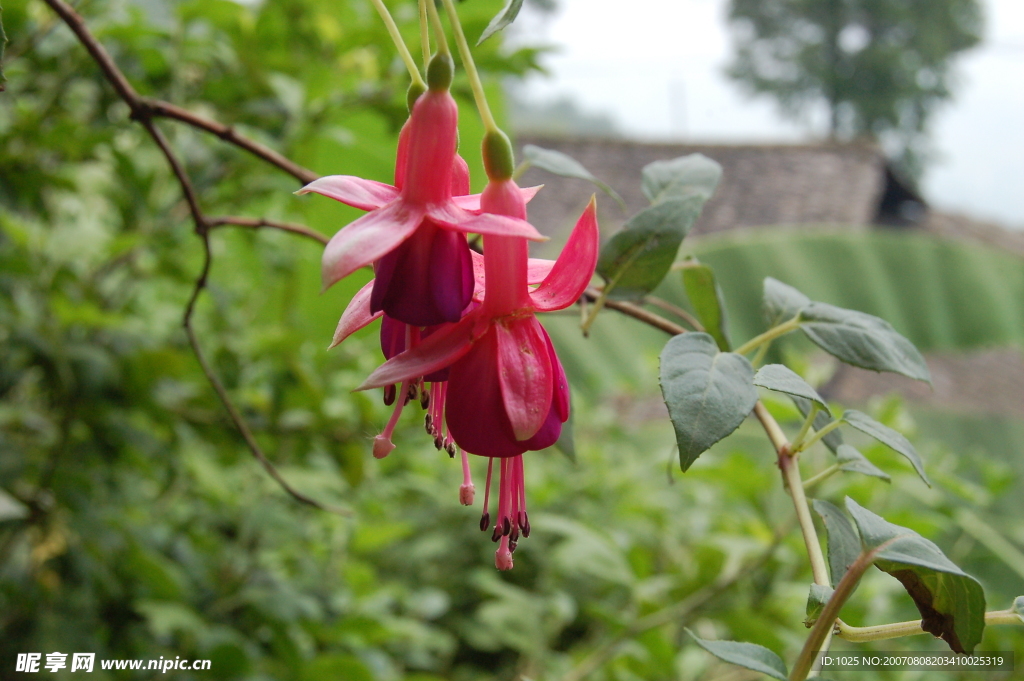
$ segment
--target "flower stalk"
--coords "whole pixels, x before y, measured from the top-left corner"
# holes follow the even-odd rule
[[[489,108],[484,89],[456,10],[453,0],[443,0],[454,34],[457,46],[470,83],[476,105],[484,124],[486,131],[490,133],[500,131]]]
[[[425,84],[412,56],[406,45],[396,24],[390,13],[382,0],[370,0],[383,21],[390,36],[399,54],[406,66],[413,84],[425,88]]]

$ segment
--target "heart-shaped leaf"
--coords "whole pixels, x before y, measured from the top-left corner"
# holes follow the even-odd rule
[[[843,576],[860,555],[861,549],[860,540],[853,526],[845,515],[838,507],[827,501],[815,499],[812,503],[813,509],[821,517],[827,533],[827,548],[831,582],[833,587],[837,585]]]
[[[761,368],[754,377],[754,384],[772,391],[779,392],[804,399],[817,404],[822,411],[827,415],[831,414],[825,400],[801,377],[786,366],[779,364],[770,364]]]
[[[848,472],[854,472],[882,479],[887,482],[891,482],[890,476],[873,464],[860,452],[855,448],[849,445],[843,444],[838,447],[836,454],[840,465],[840,470]]]
[[[771,277],[767,277],[764,282],[763,306],[766,320],[770,327],[791,319],[812,302],[808,297],[796,289],[781,282]]]
[[[952,650],[959,653],[971,653],[981,640],[985,624],[985,597],[980,583],[951,562],[935,544],[909,529],[892,524],[864,508],[848,497],[845,503],[858,528],[863,550],[875,552],[874,565],[900,581],[917,606],[922,616],[922,627],[925,631],[945,640]]]
[[[670,199],[637,213],[602,247],[596,270],[608,283],[607,289],[611,295],[622,297],[639,297],[648,293],[658,286],[667,274],[675,260],[680,244],[693,225],[699,215],[702,203],[698,198]]]
[[[723,294],[710,267],[693,260],[685,262],[682,271],[682,277],[687,296],[706,332],[713,336],[721,350],[726,351],[731,349]]]
[[[781,681],[787,681],[788,677],[786,666],[780,657],[769,649],[752,643],[729,641],[712,641],[699,638],[687,628],[686,631],[700,647],[723,661],[762,673]]]
[[[662,351],[660,361],[660,379],[662,391],[676,435],[682,471],[687,470],[701,453],[734,431],[752,410],[758,399],[757,391],[752,382],[753,368],[745,357],[737,354],[720,352],[713,338],[706,333],[688,333],[671,338]]]
[[[523,0],[509,0],[508,4],[495,16],[484,30],[476,44],[479,45],[493,35],[502,30],[513,22],[521,9],[523,4]]]
[[[705,201],[712,196],[722,176],[722,166],[715,161],[700,154],[692,154],[670,160],[652,162],[642,169],[642,190],[651,203],[655,204],[670,198],[687,198],[693,196],[698,197]]]
[[[900,433],[878,422],[861,412],[852,409],[845,411],[841,419],[851,426],[881,442],[904,456],[912,465],[920,477],[930,487],[930,481],[924,471],[923,463],[912,444]]]
[[[930,382],[930,374],[924,359],[912,343],[893,329],[887,322],[875,316],[822,303],[813,302],[801,310],[801,329],[812,342],[844,362],[861,368],[898,373],[921,381]]]
[[[532,165],[551,173],[559,176],[589,181],[617,202],[623,211],[627,210],[625,202],[615,190],[592,174],[580,163],[568,155],[558,151],[546,149],[533,145],[526,145],[523,149],[524,159]]]

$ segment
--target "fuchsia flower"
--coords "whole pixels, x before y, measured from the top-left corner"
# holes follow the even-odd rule
[[[370,212],[339,231],[326,246],[322,261],[322,281],[325,289],[362,267],[375,262],[376,275],[369,300],[372,312],[382,311],[399,321],[419,327],[458,321],[473,293],[473,265],[464,233],[544,239],[524,218],[493,214],[479,214],[479,197],[469,196],[468,166],[457,154],[457,106],[446,87],[429,90],[419,97],[400,136],[394,186],[351,176],[326,176],[309,184],[297,193],[315,192]],[[530,196],[537,190],[522,190]]]
[[[424,378],[448,380],[432,384],[426,426],[434,432],[439,447],[451,438],[463,451],[464,483],[459,493],[464,504],[472,503],[472,489],[465,452],[490,457],[481,530],[489,527],[489,498],[494,458],[500,459],[499,505],[492,539],[500,542],[496,555],[496,567],[510,570],[518,536],[529,536],[522,457],[524,451],[544,449],[556,442],[569,415],[569,393],[565,374],[547,334],[533,313],[562,309],[576,302],[592,278],[599,250],[599,233],[593,199],[581,216],[563,252],[550,267],[527,258],[527,241],[519,237],[484,235],[482,302],[467,313],[460,322],[433,329],[421,339],[411,335],[401,344],[389,330],[393,352],[399,345],[406,350],[392,356],[368,378],[359,389],[402,384],[403,392]],[[480,197],[482,210],[525,218],[526,210],[522,194],[512,180],[491,182]],[[344,315],[339,332],[368,317],[361,301],[347,321]],[[389,429],[375,441],[375,455],[390,451]],[[531,275],[547,270],[537,289],[530,289]],[[387,428],[397,420],[398,408]]]

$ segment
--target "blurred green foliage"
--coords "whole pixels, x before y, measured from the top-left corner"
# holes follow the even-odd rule
[[[96,652],[98,658],[211,658],[211,671],[166,678],[380,680],[558,679],[594,652],[608,652],[593,679],[707,679],[727,671],[682,638],[680,623],[705,636],[756,641],[792,659],[805,633],[800,623],[810,577],[799,536],[791,532],[750,574],[737,571],[763,557],[792,514],[761,432],[747,426],[671,484],[671,425],[643,390],[576,393],[577,465],[550,451],[530,455],[526,464],[534,535],[520,543],[515,571],[501,575],[492,568],[492,545],[477,528],[478,509],[458,506],[459,466],[429,446],[414,413],[404,420],[395,453],[381,463],[370,458],[368,439],[387,417],[378,395],[349,392],[380,359],[372,330],[325,352],[338,313],[362,281],[357,276],[318,297],[319,246],[279,231],[216,230],[212,279],[195,317],[203,348],[262,445],[292,484],[311,496],[352,510],[351,518],[325,514],[294,503],[256,465],[201,372],[181,330],[181,315],[201,263],[201,246],[167,165],[63,25],[37,0],[6,1],[8,91],[0,96],[0,678],[10,678],[17,652]],[[405,76],[369,3],[314,0],[143,2],[91,0],[78,8],[140,94],[162,98],[217,119],[315,169],[389,180],[397,130],[404,117]],[[950,521],[968,503],[985,519],[1015,494],[1016,474],[1006,462],[958,455],[934,445],[928,463],[941,491],[929,492],[887,452],[866,447],[865,454],[895,474],[892,488],[865,478],[830,480],[819,493],[834,500],[846,494],[937,541],[983,579],[993,608],[1024,591],[1024,582]],[[214,139],[170,122],[158,122],[188,167],[206,211],[302,221],[328,234],[357,214],[332,202],[295,198],[293,179]],[[897,582],[878,574],[863,584],[848,619],[858,625],[915,616]],[[663,611],[725,576],[742,576],[698,613],[609,646],[608,642],[642,616]],[[506,53],[494,39],[480,49],[480,64],[493,78],[535,69],[536,49]],[[502,3],[476,0],[462,4],[469,36],[478,35]],[[991,629],[982,646],[1022,651],[1019,632]],[[467,105],[461,125],[465,150],[474,149],[481,127]],[[416,45],[413,5],[392,5],[410,43]],[[639,377],[655,375],[645,357],[625,346]],[[890,407],[875,415],[906,430],[906,413]],[[1005,521],[996,527],[1017,542],[1016,529]],[[479,186],[479,156],[466,150]],[[456,79],[456,92],[468,103],[466,81]],[[942,648],[920,638],[902,646]],[[96,669],[96,678],[132,677]],[[601,318],[591,343],[603,343]],[[484,472],[475,460],[479,492]]]

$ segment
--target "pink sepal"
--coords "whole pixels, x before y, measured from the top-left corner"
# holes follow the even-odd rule
[[[326,246],[322,259],[322,284],[325,289],[357,270],[374,262],[390,252],[412,235],[425,216],[425,208],[399,199],[386,206],[371,212],[338,231]]]
[[[448,203],[426,204],[427,216],[441,227],[460,232],[488,235],[520,237],[536,241],[545,241],[548,237],[543,236],[526,220],[503,215],[485,214],[476,215],[461,208],[449,201]]]
[[[596,266],[600,245],[600,235],[596,215],[596,204],[593,198],[580,217],[569,239],[548,275],[530,295],[536,310],[542,312],[566,308],[576,302],[589,284]]]
[[[504,407],[517,441],[527,440],[537,433],[547,418],[551,407],[553,372],[546,336],[535,317],[531,315],[496,323],[498,374]]]
[[[547,277],[556,261],[537,258],[529,258],[527,266],[527,283],[533,285],[539,284]],[[485,284],[484,255],[471,250],[471,254],[474,274],[474,299],[478,302],[482,301]]]
[[[335,347],[356,331],[363,328],[376,319],[384,315],[382,310],[375,313],[371,312],[370,301],[375,280],[371,280],[356,294],[349,303],[339,321],[331,344],[328,349]]]
[[[398,354],[374,370],[356,390],[358,391],[400,383],[406,380],[422,377],[450,365],[469,351],[475,336],[476,327],[480,322],[479,315],[470,314],[457,323],[445,326],[432,334],[412,349]]]
[[[382,207],[398,198],[400,191],[393,186],[383,183],[352,176],[340,175],[333,175],[319,178],[299,190],[296,194],[317,193],[362,210],[370,211]]]

